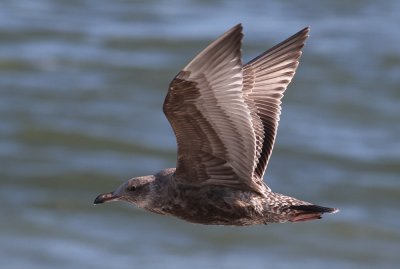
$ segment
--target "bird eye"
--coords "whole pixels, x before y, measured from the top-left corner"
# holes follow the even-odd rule
[[[132,186],[128,187],[128,190],[131,191],[135,191],[136,189],[136,187],[135,186]]]

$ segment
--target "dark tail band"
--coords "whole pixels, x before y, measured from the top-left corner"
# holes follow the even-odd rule
[[[297,210],[305,212],[316,213],[335,213],[339,211],[337,208],[321,207],[323,206],[313,205],[293,205],[288,208],[292,209]]]

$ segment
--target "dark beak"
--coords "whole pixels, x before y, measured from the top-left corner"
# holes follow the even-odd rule
[[[112,201],[118,198],[118,196],[115,196],[113,192],[108,192],[110,193],[101,194],[96,197],[94,201],[94,204],[99,204]]]

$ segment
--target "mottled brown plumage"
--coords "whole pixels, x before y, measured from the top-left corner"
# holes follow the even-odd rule
[[[241,51],[242,29],[241,25],[236,25],[201,52],[177,75],[171,83],[163,106],[164,112],[175,133],[178,147],[177,168],[165,169],[154,175],[132,178],[120,186],[116,191],[99,195],[95,200],[95,204],[111,201],[122,200],[127,201],[147,210],[159,214],[175,216],[190,222],[205,224],[232,225],[248,225],[290,221],[294,222],[321,218],[322,213],[334,213],[338,209],[319,206],[274,192],[264,183],[263,178],[274,144],[281,110],[281,99],[296,70],[304,43],[308,36],[309,28],[306,28],[257,57],[243,66],[241,60]]]

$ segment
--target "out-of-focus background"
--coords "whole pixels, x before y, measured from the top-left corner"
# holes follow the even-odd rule
[[[175,268],[395,268],[400,262],[400,36],[399,26],[400,2],[395,0],[380,1],[243,1],[239,0],[179,1],[35,0],[2,0],[0,11],[0,257],[2,268]],[[341,212],[313,222],[240,228],[194,225],[172,218],[146,213],[120,202],[93,207],[92,202],[97,194],[111,190],[130,177],[151,174],[163,168],[175,166],[175,138],[161,108],[170,81],[179,70],[212,40],[239,22],[243,23],[245,32],[243,58],[247,61],[306,26],[311,26],[311,36],[305,48],[300,67],[284,98],[283,111],[276,147],[265,178],[274,190],[323,205],[341,208]]]

